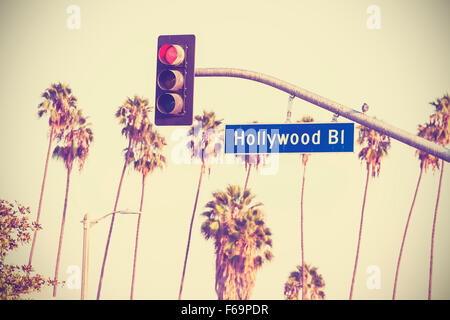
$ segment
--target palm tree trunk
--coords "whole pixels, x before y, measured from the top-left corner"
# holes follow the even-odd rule
[[[191,219],[187,245],[184,263],[179,292],[178,300],[181,300],[183,287],[186,268],[189,251],[191,238],[191,234],[195,215],[200,189],[203,173],[205,169],[205,166],[203,162],[202,163],[201,170],[199,180],[198,182],[198,186],[195,200],[194,207]]]
[[[440,176],[438,190],[435,208],[432,230],[431,244],[430,261],[429,281],[428,294],[428,300],[431,300],[432,280],[433,260],[434,241],[435,231],[436,222],[438,207],[439,201],[442,182],[443,173],[444,165],[444,160],[442,160],[442,163]]]
[[[44,168],[44,173],[41,188],[39,203],[37,213],[36,223],[39,223],[40,216],[42,205],[43,197],[48,166],[51,148],[54,135],[54,128],[52,125],[50,133],[48,149]],[[32,244],[28,262],[28,266],[31,266],[36,240],[38,230],[35,230],[33,236]]]
[[[64,231],[65,222],[68,199],[70,181],[70,177],[71,169],[67,169],[67,175],[66,188],[64,205],[62,218],[60,232],[58,249],[57,253],[57,257],[55,271],[53,294],[53,297],[56,297],[57,284],[59,267],[60,263],[60,259],[62,247],[62,243]]]
[[[354,286],[356,275],[357,267],[358,263],[360,246],[362,231],[364,215],[364,211],[365,207],[368,184],[369,180],[370,168],[371,167],[367,166],[367,173],[366,178],[365,189],[364,193],[363,200],[362,208],[360,225],[359,232],[355,261],[353,274],[352,279],[351,288],[350,292],[349,299],[352,300],[352,298]]]
[[[112,232],[116,214],[115,213],[113,213],[111,221],[105,250],[100,276],[97,294],[97,298],[95,299],[99,300],[101,292],[104,273],[109,247]],[[131,144],[131,140],[130,138],[127,152],[126,159],[125,159],[121,176],[117,192],[114,206],[113,211],[114,212],[117,210],[118,201],[120,196],[121,189],[128,161],[128,154]]]
[[[301,243],[301,249],[302,277],[302,300],[305,300],[306,292],[305,286],[304,284],[306,279],[306,275],[304,269],[304,244],[303,240],[304,236],[303,227],[303,200],[304,190],[305,180],[306,164],[304,164],[303,167],[303,177],[302,181],[301,200],[301,208],[300,223]]]
[[[247,189],[249,178],[251,170],[252,164],[249,164],[249,167],[247,171],[247,174],[244,186],[243,192]]]
[[[397,287],[399,271],[402,255],[403,250],[409,224],[411,216],[414,206],[419,187],[421,180],[421,179],[423,172],[423,168],[421,167],[413,199],[405,227],[401,245],[397,264],[395,277],[394,284],[393,294],[392,299],[395,300]]]
[[[134,300],[134,290],[135,276],[138,247],[139,232],[140,228],[141,215],[143,208],[144,193],[145,187],[145,175],[143,175],[142,178],[142,184],[141,197],[140,206],[137,224],[136,237],[133,266],[132,278],[131,287],[130,300]]]

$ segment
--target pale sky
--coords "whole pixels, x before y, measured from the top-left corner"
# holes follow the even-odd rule
[[[450,87],[448,54],[450,47],[448,40],[450,2],[446,1],[367,1],[363,0],[347,1],[95,1],[10,1],[0,0],[0,131],[2,156],[0,162],[0,197],[27,205],[36,214],[48,142],[48,123],[46,119],[39,120],[36,113],[41,93],[52,83],[61,81],[69,84],[81,107],[92,123],[95,137],[84,171],[72,173],[59,280],[69,280],[70,274],[65,271],[81,268],[82,240],[82,218],[86,212],[96,219],[112,210],[123,163],[122,151],[127,145],[113,112],[127,97],[135,95],[146,97],[154,105],[157,36],[164,34],[196,34],[196,67],[230,67],[247,69],[278,77],[359,111],[365,101],[370,107],[368,114],[416,135],[418,124],[426,122],[433,109],[428,103],[448,92]],[[366,168],[357,157],[360,147],[355,145],[355,153],[313,155],[308,163],[305,196],[305,260],[318,268],[326,283],[326,299],[348,299],[357,241]],[[148,178],[141,232],[135,291],[135,299],[177,299],[189,227],[200,168],[200,164],[180,164],[175,155],[181,144],[179,128],[159,127],[158,131],[166,137],[168,165],[164,172],[156,172]],[[383,160],[380,177],[369,182],[359,264],[354,293],[354,299],[390,299],[401,238],[419,173],[419,163],[412,148],[394,140],[388,156]],[[249,185],[257,200],[263,202],[267,225],[273,232],[273,261],[263,266],[258,274],[252,299],[283,299],[283,286],[289,274],[300,262],[300,206],[301,164],[299,155],[280,155],[278,169],[273,172],[252,172]],[[195,78],[194,115],[212,109],[225,124],[260,123],[285,123],[288,94],[248,80],[225,78]],[[400,272],[397,298],[402,299],[427,299],[431,231],[439,174],[429,172],[423,177],[409,229]],[[246,172],[241,164],[215,164],[201,187],[183,293],[183,299],[217,299],[214,289],[215,263],[213,242],[204,240],[200,233],[204,206],[214,191],[223,190],[229,184],[243,185]],[[53,277],[65,189],[65,170],[62,162],[50,160],[41,218],[43,230],[39,232],[33,263],[37,271],[47,277]],[[129,299],[136,220],[134,216],[118,216],[114,228],[102,293],[104,299]],[[446,163],[436,230],[433,284],[433,299],[450,299],[450,233],[449,169]],[[95,299],[109,222],[109,218],[92,227],[88,299]],[[118,209],[138,210],[140,197],[140,175],[130,169],[126,174]],[[293,121],[310,114],[317,122],[330,122],[333,114],[295,98],[293,105]],[[67,28],[69,5],[79,6],[81,15],[80,29]],[[380,8],[380,29],[368,29],[367,21],[372,15],[366,11],[371,4]],[[367,285],[371,265],[380,271],[381,289],[371,289]],[[58,290],[58,299],[80,299],[80,289],[66,287]],[[10,255],[9,262],[27,264],[28,246]],[[53,299],[49,288],[32,296],[37,299]]]

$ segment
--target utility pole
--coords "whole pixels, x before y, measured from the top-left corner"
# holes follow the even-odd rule
[[[229,68],[195,68],[195,77],[232,77],[245,79],[262,83],[268,85],[311,103],[329,111],[379,132],[408,145],[435,156],[450,163],[450,150],[444,147],[391,125],[375,118],[318,95],[295,85],[268,75],[248,70]]]

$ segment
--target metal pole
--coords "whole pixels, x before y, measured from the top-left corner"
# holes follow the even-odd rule
[[[268,85],[302,99],[336,114],[387,135],[395,139],[408,145],[433,155],[450,163],[450,150],[444,147],[412,134],[404,130],[395,127],[382,121],[323,97],[297,86],[268,75],[248,70],[229,68],[197,68],[195,71],[195,77],[233,77],[246,79],[262,83]]]
[[[87,287],[88,269],[89,247],[89,230],[90,226],[89,215],[87,214],[86,213],[81,223],[83,223],[83,245],[82,268],[82,272],[81,295],[81,300],[85,300],[86,296]]]
[[[90,227],[95,224],[109,216],[117,213],[122,214],[136,214],[141,215],[142,212],[123,211],[119,210],[120,211],[115,211],[107,214],[95,220],[89,220],[89,214],[86,214],[81,222],[83,225],[83,243],[82,266],[82,271],[81,294],[81,300],[85,300],[87,296],[86,294],[88,286],[88,280],[89,258],[89,251],[90,245],[89,241],[90,231]]]

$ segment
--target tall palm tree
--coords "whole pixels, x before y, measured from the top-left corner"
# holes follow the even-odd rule
[[[448,94],[442,97],[442,98],[430,103],[435,107],[435,113],[430,116],[430,121],[423,125],[419,125],[418,130],[418,136],[422,137],[430,141],[440,144],[444,146],[448,145],[450,136],[448,126],[449,111],[448,104],[450,100]],[[418,150],[416,152],[420,161],[420,172],[416,188],[404,231],[397,263],[392,300],[396,298],[396,293],[398,284],[398,280],[400,265],[408,228],[415,202],[422,175],[427,169],[431,167],[432,171],[439,170],[439,158],[422,151]],[[430,264],[428,294],[428,299],[431,299],[432,276],[434,241],[435,230],[438,206],[439,202],[443,171],[444,162],[442,159],[440,176],[436,202],[433,220],[431,240]]]
[[[44,168],[44,173],[42,182],[38,207],[37,212],[36,224],[39,224],[46,179],[50,153],[53,141],[55,137],[59,139],[61,138],[67,125],[67,121],[69,116],[69,111],[76,108],[77,98],[71,94],[72,92],[68,85],[63,83],[50,84],[50,87],[46,89],[42,95],[43,101],[38,106],[38,117],[40,118],[48,114],[50,128],[48,148]],[[37,237],[38,228],[34,232],[28,263],[31,266]]]
[[[449,121],[450,115],[449,106],[450,98],[448,94],[445,94],[442,98],[438,99],[434,102],[430,102],[435,108],[435,112],[430,118],[431,122],[434,124],[434,128],[432,136],[432,140],[439,144],[443,146],[447,146],[450,142],[450,138]],[[432,227],[431,238],[430,260],[429,275],[428,297],[429,301],[431,299],[432,283],[433,259],[435,230],[437,217],[437,214],[440,196],[444,166],[444,160],[441,160],[441,169],[438,188]]]
[[[164,137],[160,136],[156,130],[152,130],[152,124],[148,121],[143,121],[142,124],[141,136],[137,145],[138,158],[134,163],[134,168],[142,174],[142,183],[140,205],[137,226],[133,265],[130,299],[133,300],[134,296],[134,287],[136,270],[136,266],[138,246],[140,224],[143,207],[145,185],[147,176],[153,172],[157,168],[163,169],[166,162],[166,157],[162,154],[162,150],[166,144]]]
[[[305,270],[304,257],[304,233],[303,229],[304,223],[304,212],[303,208],[304,190],[306,174],[306,165],[309,159],[310,155],[311,154],[302,154],[303,174],[301,191],[300,212],[301,212],[300,219],[300,223],[301,245],[301,270]],[[305,116],[299,121],[297,122],[301,123],[305,123],[312,122],[315,120],[311,117],[309,116]],[[303,301],[306,297],[306,286],[302,286],[302,299]],[[305,276],[307,276],[307,275],[306,271],[305,273],[301,273]],[[306,281],[306,279],[303,280]]]
[[[302,300],[323,300],[325,297],[325,293],[323,290],[325,286],[325,282],[323,279],[322,275],[319,274],[316,267],[312,267],[308,264],[304,264],[304,267],[298,265],[296,270],[290,273],[290,275],[284,287],[284,295],[286,300],[299,300],[300,296],[300,289],[302,293]],[[303,294],[304,290],[306,294]],[[304,270],[305,272],[301,271]]]
[[[189,229],[188,238],[180,286],[178,299],[181,300],[188,257],[193,224],[203,175],[208,168],[208,173],[210,173],[210,162],[214,157],[218,157],[223,145],[221,138],[222,127],[221,126],[223,120],[217,120],[214,112],[210,112],[204,111],[202,116],[195,116],[195,122],[188,132],[190,139],[188,146],[192,153],[192,157],[201,161],[201,166],[194,206]]]
[[[417,150],[416,153],[420,161],[420,169],[418,178],[410,209],[408,215],[403,234],[397,263],[395,276],[394,281],[393,295],[392,297],[393,301],[396,297],[396,295],[400,266],[408,229],[413,210],[418,192],[422,177],[423,173],[427,171],[430,166],[434,170],[439,168],[439,160],[438,158],[423,151]],[[431,131],[434,131],[432,123],[428,123],[424,126],[420,125],[419,130],[418,136],[431,140]]]
[[[243,155],[237,155],[236,157],[240,159],[244,162],[244,167],[246,171],[246,177],[243,190],[246,190],[248,186],[249,179],[252,167],[253,168],[258,169],[260,165],[265,165],[266,161],[269,156],[269,154],[247,154]]]
[[[134,162],[134,149],[136,144],[139,139],[142,130],[145,130],[145,126],[151,125],[148,122],[141,120],[149,117],[150,108],[148,105],[148,100],[134,95],[134,98],[127,98],[123,104],[118,109],[115,114],[116,118],[118,118],[119,122],[123,127],[121,132],[128,140],[128,147],[124,149],[125,153],[125,158],[113,208],[113,212],[116,212],[119,198],[124,177],[127,166]],[[100,299],[104,273],[109,247],[110,241],[115,219],[115,214],[113,214],[110,224],[100,275],[97,296],[97,300]],[[143,121],[144,127],[142,124]]]
[[[273,256],[271,251],[272,241],[270,229],[265,226],[264,215],[259,208],[263,203],[252,203],[255,196],[247,189],[241,193],[240,187],[229,185],[224,192],[213,192],[213,199],[206,204],[207,211],[202,214],[206,219],[201,226],[201,231],[207,241],[210,237],[214,240],[216,259],[215,289],[219,300],[246,300],[250,298],[254,287],[257,272],[265,261],[270,261]]]
[[[66,215],[68,200],[70,180],[70,177],[75,159],[78,163],[78,170],[82,170],[89,153],[90,145],[93,140],[93,133],[90,127],[90,123],[86,123],[86,118],[82,115],[81,108],[76,111],[72,111],[71,114],[70,126],[64,136],[64,145],[60,146],[61,145],[56,146],[53,152],[53,157],[63,160],[67,171],[66,187],[63,211],[60,232],[55,270],[53,294],[55,298],[57,285],[60,260]]]
[[[381,161],[387,154],[387,152],[390,147],[390,138],[386,135],[361,125],[358,126],[359,134],[357,141],[359,145],[364,145],[358,155],[361,160],[366,162],[366,166],[367,172],[362,207],[360,224],[355,261],[349,298],[351,300],[352,298],[358,263],[362,231],[364,217],[364,213],[370,172],[373,178],[379,175],[381,166]]]

